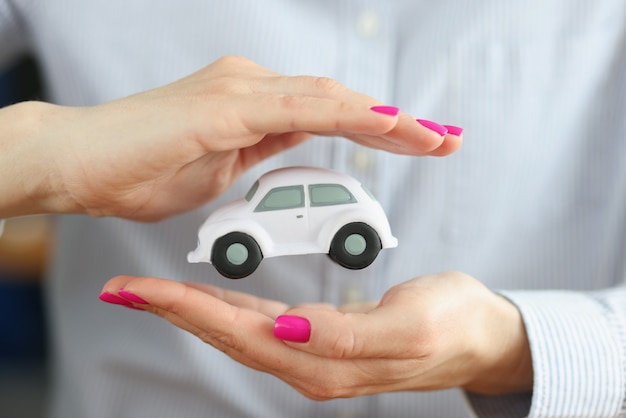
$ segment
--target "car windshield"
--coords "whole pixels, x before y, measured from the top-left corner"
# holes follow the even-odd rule
[[[256,192],[259,186],[259,182],[257,180],[252,186],[245,196],[245,200],[249,202],[252,199]]]
[[[372,200],[377,201],[376,197],[372,194],[370,190],[362,184],[361,185],[362,188],[366,193]]]

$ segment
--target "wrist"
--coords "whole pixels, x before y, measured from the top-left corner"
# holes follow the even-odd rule
[[[476,345],[480,367],[475,378],[463,387],[467,391],[488,395],[498,395],[532,391],[533,383],[533,372],[531,351],[524,323],[520,312],[508,299],[496,294],[492,294],[491,302],[485,311],[484,322],[484,331]]]
[[[30,101],[10,106],[0,110],[0,177],[2,181],[0,185],[0,218],[45,213],[67,213],[76,211],[63,185],[61,169],[56,162],[56,154],[63,151],[63,146],[52,133],[56,127],[66,108],[45,103]]]

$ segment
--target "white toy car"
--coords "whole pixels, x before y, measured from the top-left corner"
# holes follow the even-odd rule
[[[256,270],[263,258],[286,255],[326,253],[337,263],[349,269],[363,269],[374,261],[381,248],[392,248],[397,246],[397,239],[392,235],[387,218],[381,206],[360,182],[349,176],[325,169],[310,167],[288,167],[264,173],[254,184],[244,198],[231,203],[212,213],[199,230],[197,249],[188,254],[188,262],[209,262],[225,277],[236,279],[246,277]]]

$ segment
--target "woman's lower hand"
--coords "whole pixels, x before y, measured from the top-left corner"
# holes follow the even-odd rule
[[[243,293],[228,291],[207,285],[175,282],[162,279],[121,276],[111,279],[104,287],[101,300],[149,311],[188,331],[247,366],[275,375],[309,398],[320,400],[395,391],[434,390],[456,387],[483,394],[497,394],[531,391],[533,376],[529,345],[519,311],[509,301],[490,291],[473,278],[461,273],[443,273],[413,279],[390,289],[379,302],[334,307],[326,304],[308,304],[291,308],[280,302],[262,299]]]

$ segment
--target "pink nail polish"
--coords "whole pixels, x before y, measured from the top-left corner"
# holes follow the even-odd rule
[[[445,128],[447,128],[449,134],[456,136],[460,136],[463,132],[463,128],[457,126],[449,125],[444,125]]]
[[[437,123],[427,120],[421,119],[417,119],[417,122],[421,124],[423,126],[435,132],[441,136],[443,136],[448,132],[447,128]]]
[[[122,298],[134,303],[143,304],[148,304],[148,302],[132,293],[125,290],[121,290],[117,292]]]
[[[276,319],[274,327],[274,337],[287,341],[303,343],[308,342],[310,338],[311,328],[310,322],[306,319],[301,317],[285,315],[281,315]]]
[[[128,308],[139,310],[145,310],[134,306],[128,301],[117,296],[107,292],[104,292],[100,294],[99,299],[103,301],[108,303],[113,304],[124,306]]]
[[[391,106],[374,106],[369,109],[375,112],[387,115],[393,116],[397,116],[399,113],[399,108]]]

